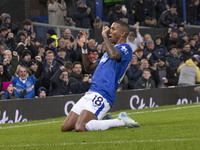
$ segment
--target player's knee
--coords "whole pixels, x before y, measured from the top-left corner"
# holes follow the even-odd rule
[[[85,126],[85,125],[80,124],[76,124],[75,126],[75,130],[78,132],[82,132],[86,131]]]
[[[68,131],[67,130],[66,126],[62,125],[61,127],[61,131],[64,132]]]
[[[64,132],[65,132],[73,130],[74,129],[68,126],[63,124],[61,127],[61,131]]]

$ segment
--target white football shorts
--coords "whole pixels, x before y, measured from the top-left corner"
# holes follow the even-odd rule
[[[81,111],[83,110],[87,110],[91,112],[99,119],[100,119],[109,111],[110,107],[110,105],[104,97],[98,93],[94,92],[88,92],[82,97],[81,98],[73,107],[71,111],[75,112],[76,114],[80,115]]]

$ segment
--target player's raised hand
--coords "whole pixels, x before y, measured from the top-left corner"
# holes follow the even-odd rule
[[[109,32],[110,28],[108,26],[104,26],[102,30],[102,35],[103,37],[107,37],[107,33]]]
[[[80,31],[78,35],[79,39],[78,40],[78,44],[82,47],[80,48],[84,48],[85,50],[86,46],[87,38],[88,38],[87,33],[84,31]]]

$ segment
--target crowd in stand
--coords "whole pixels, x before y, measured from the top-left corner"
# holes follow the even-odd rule
[[[47,45],[38,41],[36,33],[31,28],[32,22],[27,19],[22,22],[21,26],[17,26],[13,23],[10,15],[6,13],[2,13],[0,17],[0,78],[0,99],[23,98],[30,98],[83,93],[89,89],[92,78],[92,74],[88,74],[84,69],[82,62],[82,54],[78,36],[72,35],[70,29],[64,30],[61,37],[58,37],[54,29],[49,29],[46,33]],[[116,4],[109,16],[109,22],[120,20],[128,23],[134,27],[136,32],[131,31],[127,38],[127,43],[131,46],[133,55],[131,63],[129,65],[122,83],[118,90],[149,88],[161,88],[171,86],[183,86],[194,85],[200,82],[200,33],[189,35],[184,31],[184,27],[173,19],[166,23],[168,17],[165,12],[169,15],[177,14],[175,5],[160,14],[159,23],[168,28],[168,31],[162,35],[157,35],[154,37],[147,33],[142,36],[139,30],[141,25],[147,25],[149,17],[158,17],[154,16],[145,16],[135,19],[140,7],[136,6],[143,2],[141,0],[134,4],[135,10],[130,11],[136,14],[127,18],[128,14],[125,6]],[[102,19],[96,18],[92,26],[87,28],[92,28],[87,42],[88,56],[91,62],[94,62],[102,57],[106,50],[106,48],[102,38],[100,37],[102,28]],[[85,4],[81,1],[77,1],[77,8],[81,4],[85,11]],[[77,26],[78,16],[74,21]],[[81,25],[88,20],[81,22],[79,19]],[[150,3],[146,6],[152,6]],[[178,31],[173,29],[177,27]],[[147,12],[152,9],[148,8]],[[118,13],[122,13],[120,16]],[[155,11],[156,9],[151,10]]]

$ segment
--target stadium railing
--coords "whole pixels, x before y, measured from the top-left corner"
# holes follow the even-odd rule
[[[56,25],[52,25],[44,23],[32,22],[32,28],[35,33],[36,31],[37,37],[37,38],[42,44],[46,44],[46,34],[47,30],[51,28],[52,29],[54,29],[58,37],[59,38],[60,38],[62,33],[63,33],[65,29],[70,29],[72,33],[72,34],[75,38],[77,36],[79,31],[81,30],[82,31],[86,31],[89,36],[89,29],[81,28],[74,27],[70,26],[64,26]]]

